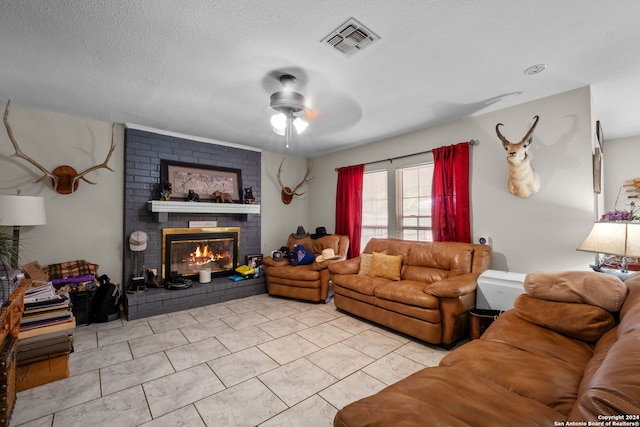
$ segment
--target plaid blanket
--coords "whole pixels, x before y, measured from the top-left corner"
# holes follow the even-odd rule
[[[49,280],[92,274],[97,277],[98,275],[98,269],[99,265],[88,262],[84,260],[76,260],[55,264],[51,264],[45,268],[49,275]]]

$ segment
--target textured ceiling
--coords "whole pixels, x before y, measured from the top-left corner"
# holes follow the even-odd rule
[[[4,0],[0,7],[0,101],[19,105],[107,121],[125,123],[284,152],[284,139],[271,132],[269,95],[281,88],[276,77],[285,71],[298,77],[296,89],[306,97],[311,124],[305,133],[295,139],[289,153],[299,156],[314,156],[518,104],[591,84],[594,102],[607,139],[640,135],[640,26],[640,2],[633,0],[540,0],[525,2],[509,0],[391,1],[240,1],[190,0],[173,1],[71,0]],[[319,41],[352,16],[380,36],[380,40],[353,57],[346,57]],[[524,75],[525,68],[538,63],[548,64],[547,71],[535,76]]]

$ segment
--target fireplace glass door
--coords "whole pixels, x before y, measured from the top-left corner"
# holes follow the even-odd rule
[[[163,279],[179,277],[196,279],[200,271],[210,269],[212,276],[222,276],[232,274],[237,265],[239,236],[239,229],[217,228],[210,229],[163,229]]]

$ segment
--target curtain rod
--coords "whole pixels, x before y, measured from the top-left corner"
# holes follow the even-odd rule
[[[433,149],[429,150],[428,150],[411,154],[404,155],[380,160],[367,162],[363,163],[363,165],[366,165],[388,161],[392,163],[394,159],[395,160],[404,158],[411,157],[423,154],[432,153]],[[468,141],[468,145],[473,146],[478,145],[479,142],[473,139],[472,139]],[[339,168],[335,168],[336,173],[337,172]]]

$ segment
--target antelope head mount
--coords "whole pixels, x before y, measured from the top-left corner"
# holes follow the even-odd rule
[[[292,189],[288,187],[283,184],[280,177],[282,170],[283,165],[286,157],[281,161],[277,175],[277,179],[279,184],[281,188],[281,199],[284,204],[290,204],[294,195],[296,196],[300,196],[304,194],[304,192],[300,193],[297,192],[301,186],[305,184],[310,182],[313,178],[309,178],[311,171],[312,166],[311,161],[307,158],[306,165],[306,173],[303,179]]]
[[[85,175],[96,170],[104,168],[113,172],[114,170],[107,165],[115,149],[114,133],[115,123],[112,128],[111,146],[104,162],[86,169],[81,172],[77,172],[73,167],[65,165],[56,168],[50,172],[43,166],[36,161],[25,154],[19,147],[8,121],[9,109],[10,101],[8,101],[4,113],[4,124],[9,138],[15,151],[14,157],[20,158],[30,163],[42,172],[43,176],[39,178],[36,182],[40,182],[46,178],[50,178],[52,183],[53,189],[60,194],[70,194],[77,190],[79,181],[82,180],[90,184],[95,185],[96,183],[88,180]]]
[[[510,193],[522,198],[526,198],[538,192],[540,185],[540,179],[537,173],[533,169],[530,163],[527,152],[528,148],[532,142],[532,135],[540,117],[536,115],[533,124],[524,137],[517,143],[512,143],[503,136],[499,128],[504,125],[499,122],[496,126],[496,132],[498,137],[502,142],[504,148],[507,152],[507,158],[510,175],[508,182],[508,188]]]

